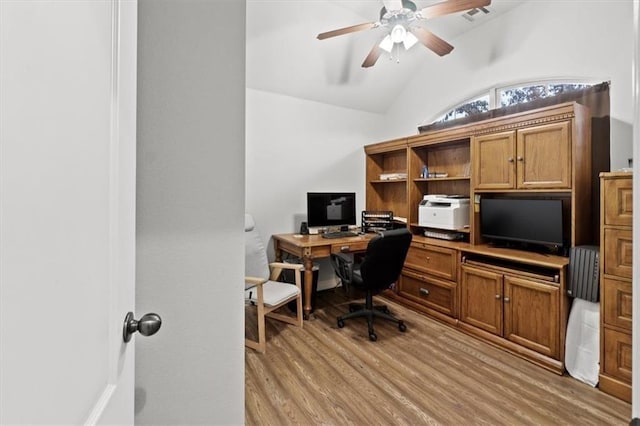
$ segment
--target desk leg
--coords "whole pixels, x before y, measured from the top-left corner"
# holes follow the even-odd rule
[[[274,243],[275,261],[278,262],[282,262],[282,251],[279,245],[277,240],[274,239]]]
[[[304,262],[305,273],[304,280],[304,292],[303,309],[304,313],[303,317],[307,320],[310,319],[311,308],[311,302],[313,287],[313,259],[309,256],[304,256],[303,260]]]

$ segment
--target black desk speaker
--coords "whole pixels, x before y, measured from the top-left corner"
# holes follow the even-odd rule
[[[304,235],[308,235],[309,234],[309,230],[308,227],[307,222],[303,221],[304,222],[301,222],[300,230],[300,234]]]

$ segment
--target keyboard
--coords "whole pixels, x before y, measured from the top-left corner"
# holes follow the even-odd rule
[[[322,236],[324,238],[332,239],[336,238],[353,237],[357,236],[358,234],[354,232],[350,231],[341,231],[337,232],[323,233]]]

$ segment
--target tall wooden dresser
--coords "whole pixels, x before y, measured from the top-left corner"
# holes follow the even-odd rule
[[[600,271],[600,304],[601,308],[600,363],[599,387],[603,391],[631,403],[632,355],[632,174],[624,172],[606,172],[600,174],[601,184]]]

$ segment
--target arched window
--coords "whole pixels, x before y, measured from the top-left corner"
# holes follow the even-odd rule
[[[601,80],[569,79],[555,79],[546,81],[528,82],[493,87],[485,92],[464,101],[438,115],[432,123],[441,123],[479,113],[486,112],[492,109],[510,106],[516,104],[520,104],[561,94],[585,89],[601,82]]]

